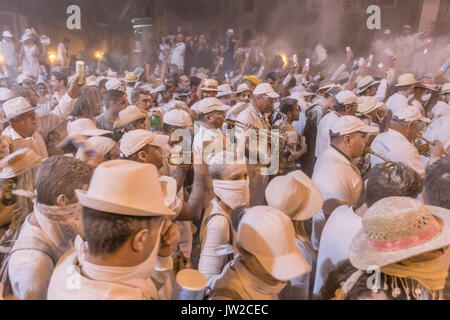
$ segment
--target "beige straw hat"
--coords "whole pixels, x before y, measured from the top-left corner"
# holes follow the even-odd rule
[[[3,159],[0,163],[1,168],[0,175],[0,179],[7,179],[19,176],[20,175],[29,169],[30,169],[41,164],[45,159],[40,158],[33,150],[27,148],[23,148],[16,151],[10,154]]]
[[[349,259],[353,266],[361,270],[366,270],[371,266],[383,267],[423,253],[442,248],[450,245],[450,210],[438,207],[424,205],[418,200],[407,197],[389,197],[380,200],[371,206],[362,218],[362,228],[353,239],[349,249]]]

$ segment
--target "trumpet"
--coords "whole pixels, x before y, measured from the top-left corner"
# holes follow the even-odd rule
[[[425,142],[428,148],[428,152],[429,152],[430,146],[434,145],[434,143],[421,135],[422,134],[418,134],[417,137],[419,139]],[[449,156],[450,156],[450,154],[448,152],[444,151],[444,155]]]
[[[386,162],[390,162],[391,160],[385,156],[382,155],[374,151],[369,147],[368,146],[365,150],[365,153],[368,153],[376,156]]]

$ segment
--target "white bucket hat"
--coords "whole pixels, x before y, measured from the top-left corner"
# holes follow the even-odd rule
[[[295,221],[302,221],[310,219],[319,212],[323,204],[323,197],[321,193],[308,176],[298,170],[290,173],[284,176],[278,176],[272,179],[265,191],[265,195],[268,205],[279,210]]]
[[[374,126],[368,126],[361,120],[355,116],[341,116],[337,121],[333,123],[330,129],[330,133],[341,136],[349,134],[356,132],[361,132],[370,134],[374,134],[379,132],[379,128]]]
[[[395,87],[399,87],[408,86],[414,85],[418,83],[413,74],[411,73],[407,73],[399,76],[397,84],[396,83]]]
[[[143,164],[138,162],[125,160],[112,160],[100,164],[95,170],[91,180],[87,191],[77,189],[76,194],[81,204],[86,207],[110,213],[134,216],[172,216],[176,214],[165,205],[157,170],[155,166],[151,164]]]
[[[255,256],[258,261],[268,273],[278,280],[283,281],[288,281],[311,271],[311,267],[307,262],[298,249],[295,242],[295,231],[291,220],[285,214],[274,208],[266,206],[257,206],[246,210],[239,224],[237,235],[237,245]]]
[[[371,266],[383,267],[423,253],[442,248],[450,245],[450,210],[432,206],[427,206],[418,200],[407,197],[389,197],[380,200],[371,206],[364,215],[362,219],[362,228],[353,239],[349,248],[349,259],[353,266],[361,270],[366,270]]]
[[[165,135],[157,134],[151,132],[146,130],[139,129],[135,130],[131,130],[123,135],[120,141],[120,151],[126,158],[133,154],[142,149],[144,146],[149,145],[158,147],[163,148],[167,148],[169,137]]]
[[[134,121],[147,117],[147,113],[144,112],[136,106],[132,105],[124,109],[119,112],[119,117],[114,123],[113,129],[120,128],[121,128],[129,124]]]
[[[0,175],[0,179],[7,179],[19,176],[27,170],[39,165],[45,160],[41,158],[32,150],[27,148],[23,148],[16,151],[10,154],[3,159],[0,164],[2,168]]]
[[[219,85],[217,88],[219,91],[216,96],[216,98],[219,98],[225,96],[233,95],[235,93],[232,90],[230,85],[228,84],[222,84],[224,85]]]
[[[82,118],[76,120],[72,122],[69,122],[67,126],[68,134],[70,136],[78,135],[87,136],[99,136],[107,134],[113,132],[106,130],[98,129],[92,120],[86,118]]]
[[[23,97],[17,97],[10,99],[3,103],[3,108],[6,117],[0,121],[0,123],[4,123],[25,113],[35,110],[35,107],[31,106],[31,104]]]
[[[177,109],[173,109],[163,114],[165,115],[163,117],[163,122],[169,125],[180,127],[188,127],[193,125],[192,119],[189,113],[183,110]]]

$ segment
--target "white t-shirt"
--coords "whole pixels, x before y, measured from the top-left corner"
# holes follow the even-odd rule
[[[170,64],[176,65],[179,69],[183,69],[184,65],[184,56],[186,48],[185,44],[182,42],[179,43],[178,42],[172,52],[170,60]]]
[[[346,205],[355,205],[359,198],[363,186],[363,182],[358,167],[334,147],[330,146],[321,153],[316,162],[312,178],[313,183],[317,186],[323,196],[325,201],[332,199],[336,199]],[[313,217],[313,227],[311,241],[315,250],[318,250],[322,231],[326,221],[323,211],[321,211]]]
[[[431,141],[439,140],[444,145],[444,149],[447,149],[450,145],[450,115],[440,117],[433,121],[428,127],[426,131],[423,136],[427,139]]]
[[[437,117],[441,114],[446,111],[450,111],[450,105],[442,101],[438,101],[435,106],[431,110],[434,115],[434,117]]]
[[[411,167],[423,177],[425,173],[425,164],[423,163],[416,147],[410,142],[400,133],[390,128],[388,131],[380,134],[375,138],[371,145],[372,150],[386,157],[392,161],[399,162],[403,162],[407,164]],[[374,155],[370,154],[372,167],[385,161]]]
[[[386,107],[392,111],[393,112],[400,106],[408,105],[408,99],[404,96],[398,93],[396,93],[391,96],[390,96],[386,102]]]
[[[330,146],[330,135],[329,131],[333,123],[335,123],[340,117],[340,115],[334,111],[332,111],[326,115],[320,120],[317,131],[317,133],[315,155],[317,158],[320,154],[320,153]]]
[[[340,206],[334,210],[328,219],[324,227],[322,232],[318,254],[314,287],[313,292],[314,296],[318,295],[327,278],[329,273],[334,270],[339,263],[348,258],[348,253],[350,244],[355,235],[362,227],[361,217],[356,214],[351,206]]]

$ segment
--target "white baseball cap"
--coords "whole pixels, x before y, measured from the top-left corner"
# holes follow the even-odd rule
[[[165,115],[163,117],[163,122],[169,125],[180,127],[185,127],[192,126],[193,122],[191,117],[189,113],[183,110],[177,109],[173,109],[163,114]]]
[[[296,245],[295,240],[295,231],[291,219],[286,215],[274,208],[267,206],[257,206],[246,210],[239,224],[237,235],[237,242],[238,246],[254,255],[263,268],[271,275],[278,280],[283,281],[287,281],[298,277],[311,271],[311,267],[302,255]]]
[[[345,105],[354,104],[358,103],[358,97],[352,91],[346,90],[342,90],[344,91],[340,91],[336,96],[336,100],[340,103]]]
[[[105,87],[107,91],[112,90],[118,90],[121,85],[123,84],[119,79],[115,78],[111,78],[105,83]]]
[[[426,123],[430,123],[431,121],[429,118],[423,117],[419,109],[411,106],[402,106],[404,107],[395,108],[393,112],[392,120],[395,121],[400,122],[404,122],[421,121]]]
[[[149,145],[163,148],[167,147],[169,137],[165,135],[157,134],[151,132],[146,130],[141,129],[137,129],[128,132],[123,135],[120,141],[120,150],[123,155],[127,157],[135,153],[143,148],[144,146]]]
[[[280,96],[273,90],[272,86],[268,83],[262,83],[258,85],[257,85],[253,92],[253,93],[255,96],[260,95],[266,95],[270,97],[271,98],[279,98]]]
[[[331,126],[330,130],[330,134],[335,135],[341,136],[349,134],[356,132],[371,133],[379,133],[379,127],[370,126],[366,125],[363,121],[358,118],[354,116],[342,116]]]

